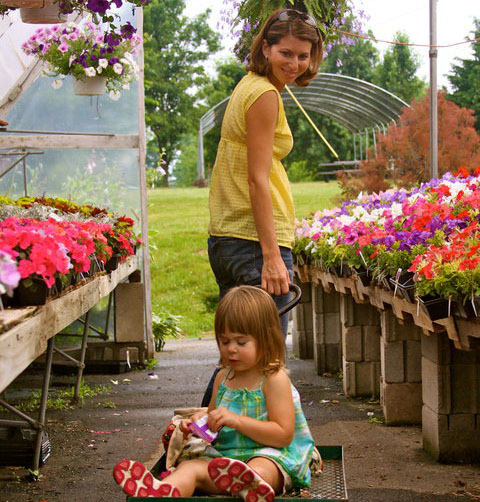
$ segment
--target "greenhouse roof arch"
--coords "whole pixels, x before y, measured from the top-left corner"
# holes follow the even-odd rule
[[[361,134],[365,131],[375,129],[384,130],[391,122],[395,122],[401,113],[402,109],[408,105],[405,101],[386,90],[369,82],[343,75],[326,73],[319,73],[307,87],[301,87],[291,86],[290,90],[305,109],[327,115],[341,124],[354,134]],[[198,173],[200,178],[204,178],[203,141],[203,136],[216,126],[221,124],[229,98],[223,100],[206,112],[200,119],[198,156]],[[284,106],[296,106],[295,100],[284,90],[282,94]]]

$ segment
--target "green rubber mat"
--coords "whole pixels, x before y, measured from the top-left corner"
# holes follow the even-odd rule
[[[310,488],[307,490],[294,490],[281,497],[276,497],[276,501],[290,502],[300,499],[309,499],[321,502],[344,502],[348,500],[344,469],[343,450],[343,446],[316,446],[324,462],[324,469],[322,473],[314,476],[312,475]],[[170,500],[173,502],[229,502],[242,499],[221,495],[219,496],[197,496],[176,498],[138,497],[127,497],[128,502],[157,502]]]

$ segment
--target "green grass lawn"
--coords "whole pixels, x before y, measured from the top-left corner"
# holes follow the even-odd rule
[[[150,253],[150,262],[152,286],[152,308],[154,313],[168,312],[182,317],[180,325],[187,336],[200,336],[212,332],[214,314],[217,303],[218,289],[209,265],[207,250],[208,204],[208,188],[162,188],[148,191],[148,202]],[[335,205],[335,199],[339,192],[337,182],[309,182],[292,184],[292,189],[298,219],[302,218],[317,210]]]

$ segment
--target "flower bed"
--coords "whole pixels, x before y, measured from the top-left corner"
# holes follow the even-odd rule
[[[480,295],[480,167],[471,176],[464,168],[454,175],[448,173],[441,178],[432,180],[411,191],[400,190],[362,196],[344,203],[341,207],[316,213],[311,217],[297,223],[294,256],[298,265],[311,264],[323,270],[342,275],[367,273],[370,279],[384,287],[397,289],[410,281],[415,297],[439,297],[457,301],[462,306],[468,301],[476,309],[474,299]]]
[[[39,304],[44,303],[46,296],[58,293],[65,287],[99,271],[115,269],[108,265],[114,259],[117,263],[136,253],[136,246],[142,242],[133,231],[133,220],[123,216],[117,216],[104,209],[78,205],[61,199],[45,198],[23,198],[16,201],[2,197],[0,203],[0,292],[12,297],[12,293],[26,290],[31,293],[37,291],[42,292],[43,299],[38,300]],[[20,299],[16,304],[25,305]]]

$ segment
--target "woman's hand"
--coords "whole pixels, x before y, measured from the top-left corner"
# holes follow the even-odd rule
[[[213,432],[217,432],[221,426],[226,426],[234,429],[238,429],[240,422],[240,415],[237,414],[223,407],[210,411],[208,415],[208,425],[209,429]]]
[[[264,260],[261,277],[261,288],[273,295],[287,294],[289,291],[289,286],[290,280],[289,273],[279,252],[275,257],[271,258],[264,256]]]

